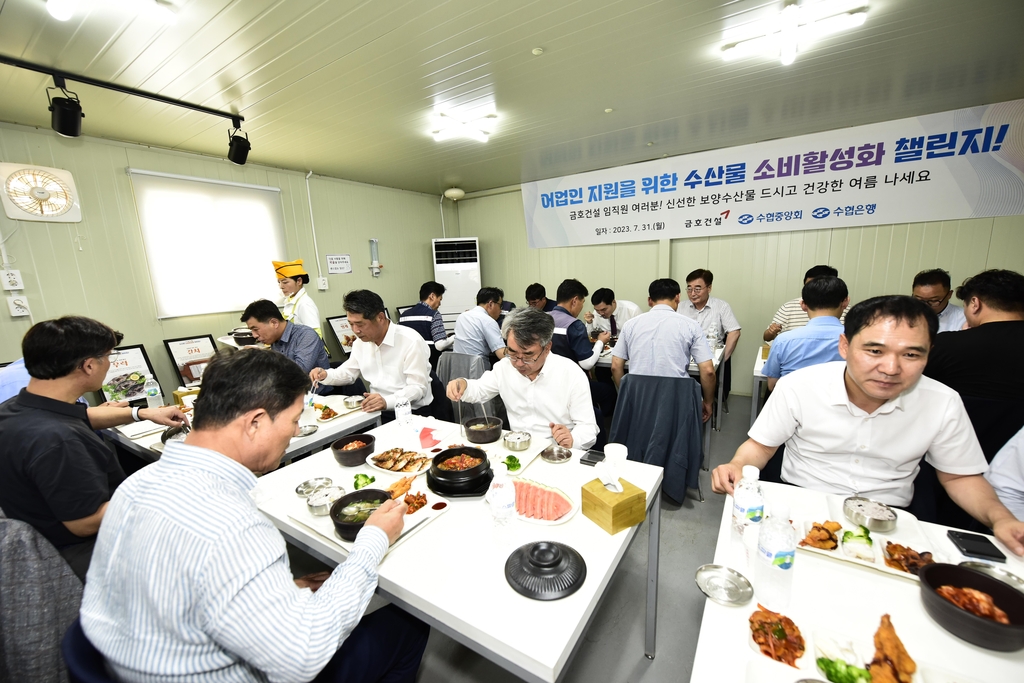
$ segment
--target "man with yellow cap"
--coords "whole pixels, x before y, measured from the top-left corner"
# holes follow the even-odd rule
[[[318,307],[307,294],[304,288],[304,284],[309,284],[310,278],[304,268],[302,259],[286,262],[273,261],[278,285],[285,297],[282,304],[282,310],[285,321],[300,324],[313,328],[322,339],[322,334]]]

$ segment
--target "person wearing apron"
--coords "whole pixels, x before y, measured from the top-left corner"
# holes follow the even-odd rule
[[[282,311],[285,321],[304,325],[312,328],[323,338],[318,307],[307,294],[304,285],[309,283],[310,279],[303,266],[303,260],[299,259],[294,261],[284,262],[273,261],[278,285],[285,297],[282,303]]]

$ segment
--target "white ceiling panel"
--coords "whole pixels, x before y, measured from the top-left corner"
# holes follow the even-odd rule
[[[779,0],[580,0],[563,2],[511,0],[174,0],[178,20],[168,25],[143,12],[133,0],[80,0],[83,10],[66,23],[50,18],[42,0],[0,0],[0,54],[243,115],[252,147],[250,161],[433,194],[455,184],[472,191],[661,157],[1024,97],[1024,3],[1020,0],[870,0],[868,19],[862,27],[824,39],[787,66],[759,56],[725,63],[719,56],[725,30],[782,9]],[[229,121],[69,81],[84,103],[83,134],[224,156]],[[45,88],[53,83],[41,74],[0,65],[0,120],[48,128]],[[488,143],[465,140],[434,141],[428,131],[434,106],[474,107],[493,102],[501,118]]]

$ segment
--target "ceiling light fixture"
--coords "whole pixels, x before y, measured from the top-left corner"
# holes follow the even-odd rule
[[[432,118],[431,134],[435,141],[439,142],[461,137],[475,140],[481,142],[487,142],[495,127],[498,117],[497,113],[493,111],[481,116],[471,117],[460,116],[450,111],[436,111]]]
[[[799,5],[794,1],[786,3],[778,14],[759,21],[744,25],[727,32],[726,43],[720,47],[723,60],[729,61],[755,55],[777,57],[784,66],[794,62],[798,53],[806,51],[813,43],[829,35],[859,27],[865,23],[868,10],[868,0],[827,0]]]
[[[251,145],[245,132],[241,130],[241,118],[236,118],[232,120],[234,128],[229,131],[229,149],[227,155],[228,160],[238,165],[243,165],[246,163],[248,154],[251,149]]]
[[[79,0],[46,0],[46,10],[53,18],[59,21],[67,21],[72,17],[79,3]]]
[[[49,110],[51,114],[51,128],[60,135],[66,137],[77,137],[81,135],[82,120],[84,116],[78,94],[67,90],[64,78],[57,76],[53,76],[54,86],[46,89],[49,102]],[[64,97],[51,97],[49,92],[59,90]]]

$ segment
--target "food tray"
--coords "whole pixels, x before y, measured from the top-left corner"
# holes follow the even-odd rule
[[[918,576],[885,565],[884,550],[887,542],[897,543],[911,548],[919,553],[932,552],[934,562],[944,562],[948,561],[943,551],[929,542],[916,516],[902,510],[897,510],[897,519],[896,528],[889,533],[871,532],[873,556],[873,560],[869,561],[847,555],[843,550],[842,536],[845,531],[854,531],[858,527],[842,514],[843,498],[829,497],[827,510],[822,509],[823,516],[794,520],[794,526],[799,537],[798,542],[805,538],[814,522],[823,523],[827,521],[840,522],[844,527],[836,534],[840,542],[836,549],[829,550],[797,545],[799,550],[866,567],[898,577],[918,581]]]
[[[406,515],[403,532],[390,547],[388,552],[399,546],[410,536],[424,527],[431,521],[452,507],[444,499],[430,491],[420,482],[415,482],[409,493],[424,493],[428,500],[424,507],[411,515]],[[339,537],[330,516],[316,517],[308,511],[305,500],[292,496],[288,506],[288,517],[294,521],[349,552],[354,544]],[[444,502],[445,506],[439,510],[433,509],[433,505]]]
[[[538,438],[537,434],[531,432],[531,439],[530,446],[524,451],[512,451],[504,447],[503,438],[488,444],[466,444],[480,449],[486,452],[492,468],[498,463],[502,462],[510,455],[519,459],[521,466],[519,470],[512,472],[507,472],[509,476],[515,477],[521,475],[527,468],[550,443],[549,438]],[[509,432],[503,431],[503,435]]]
[[[331,422],[351,413],[361,410],[360,406],[353,408],[347,408],[339,401],[340,406],[326,400],[328,397],[317,397],[321,399],[316,402],[319,404],[328,406],[338,414],[328,419],[323,419],[319,416],[322,411],[312,408],[316,416],[316,422],[322,424]]]

